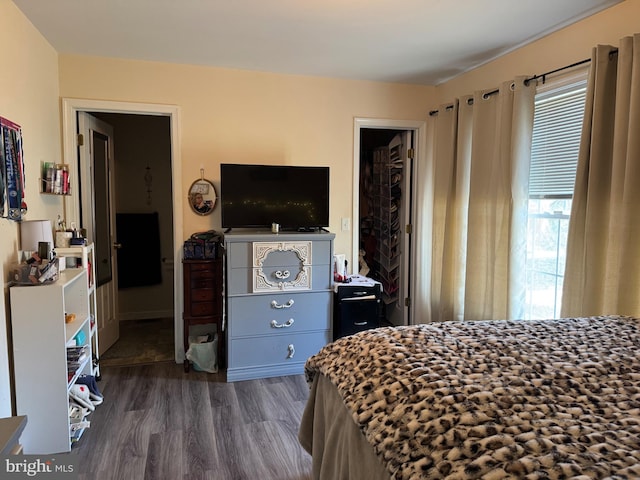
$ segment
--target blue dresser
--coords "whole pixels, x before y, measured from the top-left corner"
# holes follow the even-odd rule
[[[332,339],[331,327],[332,309],[332,266],[334,234],[327,232],[308,233],[296,232],[278,234],[234,231],[225,234],[226,265],[227,347],[227,382],[303,373],[305,361]]]

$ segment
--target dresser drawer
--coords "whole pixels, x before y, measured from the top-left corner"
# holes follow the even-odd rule
[[[260,268],[254,268],[252,274],[252,291],[256,293],[267,292],[274,292],[290,290],[311,290],[313,266],[307,265],[284,265],[282,266],[267,266]]]
[[[208,271],[209,272],[213,272],[216,266],[219,261],[193,261],[193,260],[189,262],[189,269],[191,274],[193,275],[198,272]]]
[[[190,291],[191,302],[197,302],[210,301],[214,299],[214,290],[211,288],[197,288]]]
[[[186,272],[189,278],[190,289],[203,289],[207,288],[210,289],[219,288],[218,282],[221,277],[221,264],[218,260],[217,262],[209,262],[201,264],[191,263],[188,266],[188,272]]]
[[[239,295],[254,293],[254,280],[258,273],[255,269],[249,268],[232,268],[227,271],[228,296]],[[276,293],[281,292],[301,290],[327,290],[331,289],[332,282],[330,265],[314,265],[308,267],[310,278],[309,288],[301,288],[285,283],[278,287],[274,287],[272,291]],[[268,280],[274,282],[275,276],[273,271]]]
[[[233,267],[252,267],[258,265],[254,265],[254,243],[274,243],[272,242],[235,242],[227,244],[227,256],[233,259]],[[331,263],[332,253],[332,245],[331,240],[312,241],[311,254],[311,259],[307,259],[306,264],[318,265]],[[277,266],[285,264],[300,263],[300,259],[297,253],[290,251],[271,251],[263,260],[263,266]],[[300,243],[306,243],[302,240],[291,240],[282,243],[288,246]]]
[[[190,312],[191,316],[208,316],[213,315],[217,313],[217,311],[213,302],[193,302],[191,305]]]
[[[228,316],[234,320],[229,323],[229,332],[232,337],[269,334],[289,332],[294,333],[313,330],[330,330],[331,306],[331,292],[311,292],[309,293],[252,295],[244,297],[233,297],[228,300]]]
[[[190,279],[191,288],[213,288],[215,283],[215,272],[211,270],[203,270],[199,271],[191,272]]]
[[[217,315],[221,314],[223,297],[221,291],[216,288],[195,288],[185,292],[185,302],[184,304],[185,314],[189,316],[202,316]]]
[[[237,339],[231,339],[229,346],[229,364],[236,368],[273,365],[303,362],[316,353],[330,341],[329,331],[321,332],[275,335],[270,335]]]
[[[336,299],[338,302],[344,299],[354,299],[371,296],[375,296],[376,298],[380,298],[382,293],[381,284],[377,283],[373,285],[340,284],[339,285],[336,294]]]

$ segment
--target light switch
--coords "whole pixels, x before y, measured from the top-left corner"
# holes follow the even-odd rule
[[[346,217],[341,219],[341,230],[344,231],[349,231],[350,229],[350,218]]]

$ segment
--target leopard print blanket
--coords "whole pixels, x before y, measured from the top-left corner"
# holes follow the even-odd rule
[[[393,479],[605,479],[640,479],[640,320],[628,317],[608,316],[540,321],[496,321],[450,322],[370,330],[334,341],[306,362],[305,379],[310,383],[318,372],[324,375],[336,386],[355,421]]]

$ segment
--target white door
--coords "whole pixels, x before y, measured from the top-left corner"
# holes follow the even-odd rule
[[[115,176],[114,167],[113,130],[111,126],[86,112],[78,112],[78,131],[83,139],[79,143],[79,178],[81,221],[81,227],[87,229],[87,239],[95,244],[95,252],[97,291],[97,319],[100,339],[99,344],[101,354],[114,344],[119,337],[119,327],[117,303],[117,254],[114,194],[113,180]]]
[[[400,225],[398,232],[397,246],[400,254],[399,260],[400,264],[398,282],[398,293],[395,301],[387,305],[387,319],[395,325],[407,325],[409,321],[409,305],[411,269],[411,206],[411,190],[413,166],[413,158],[410,154],[413,150],[412,131],[404,131],[393,138],[388,146],[390,152],[398,152],[403,166],[400,182],[401,186],[398,206]]]

